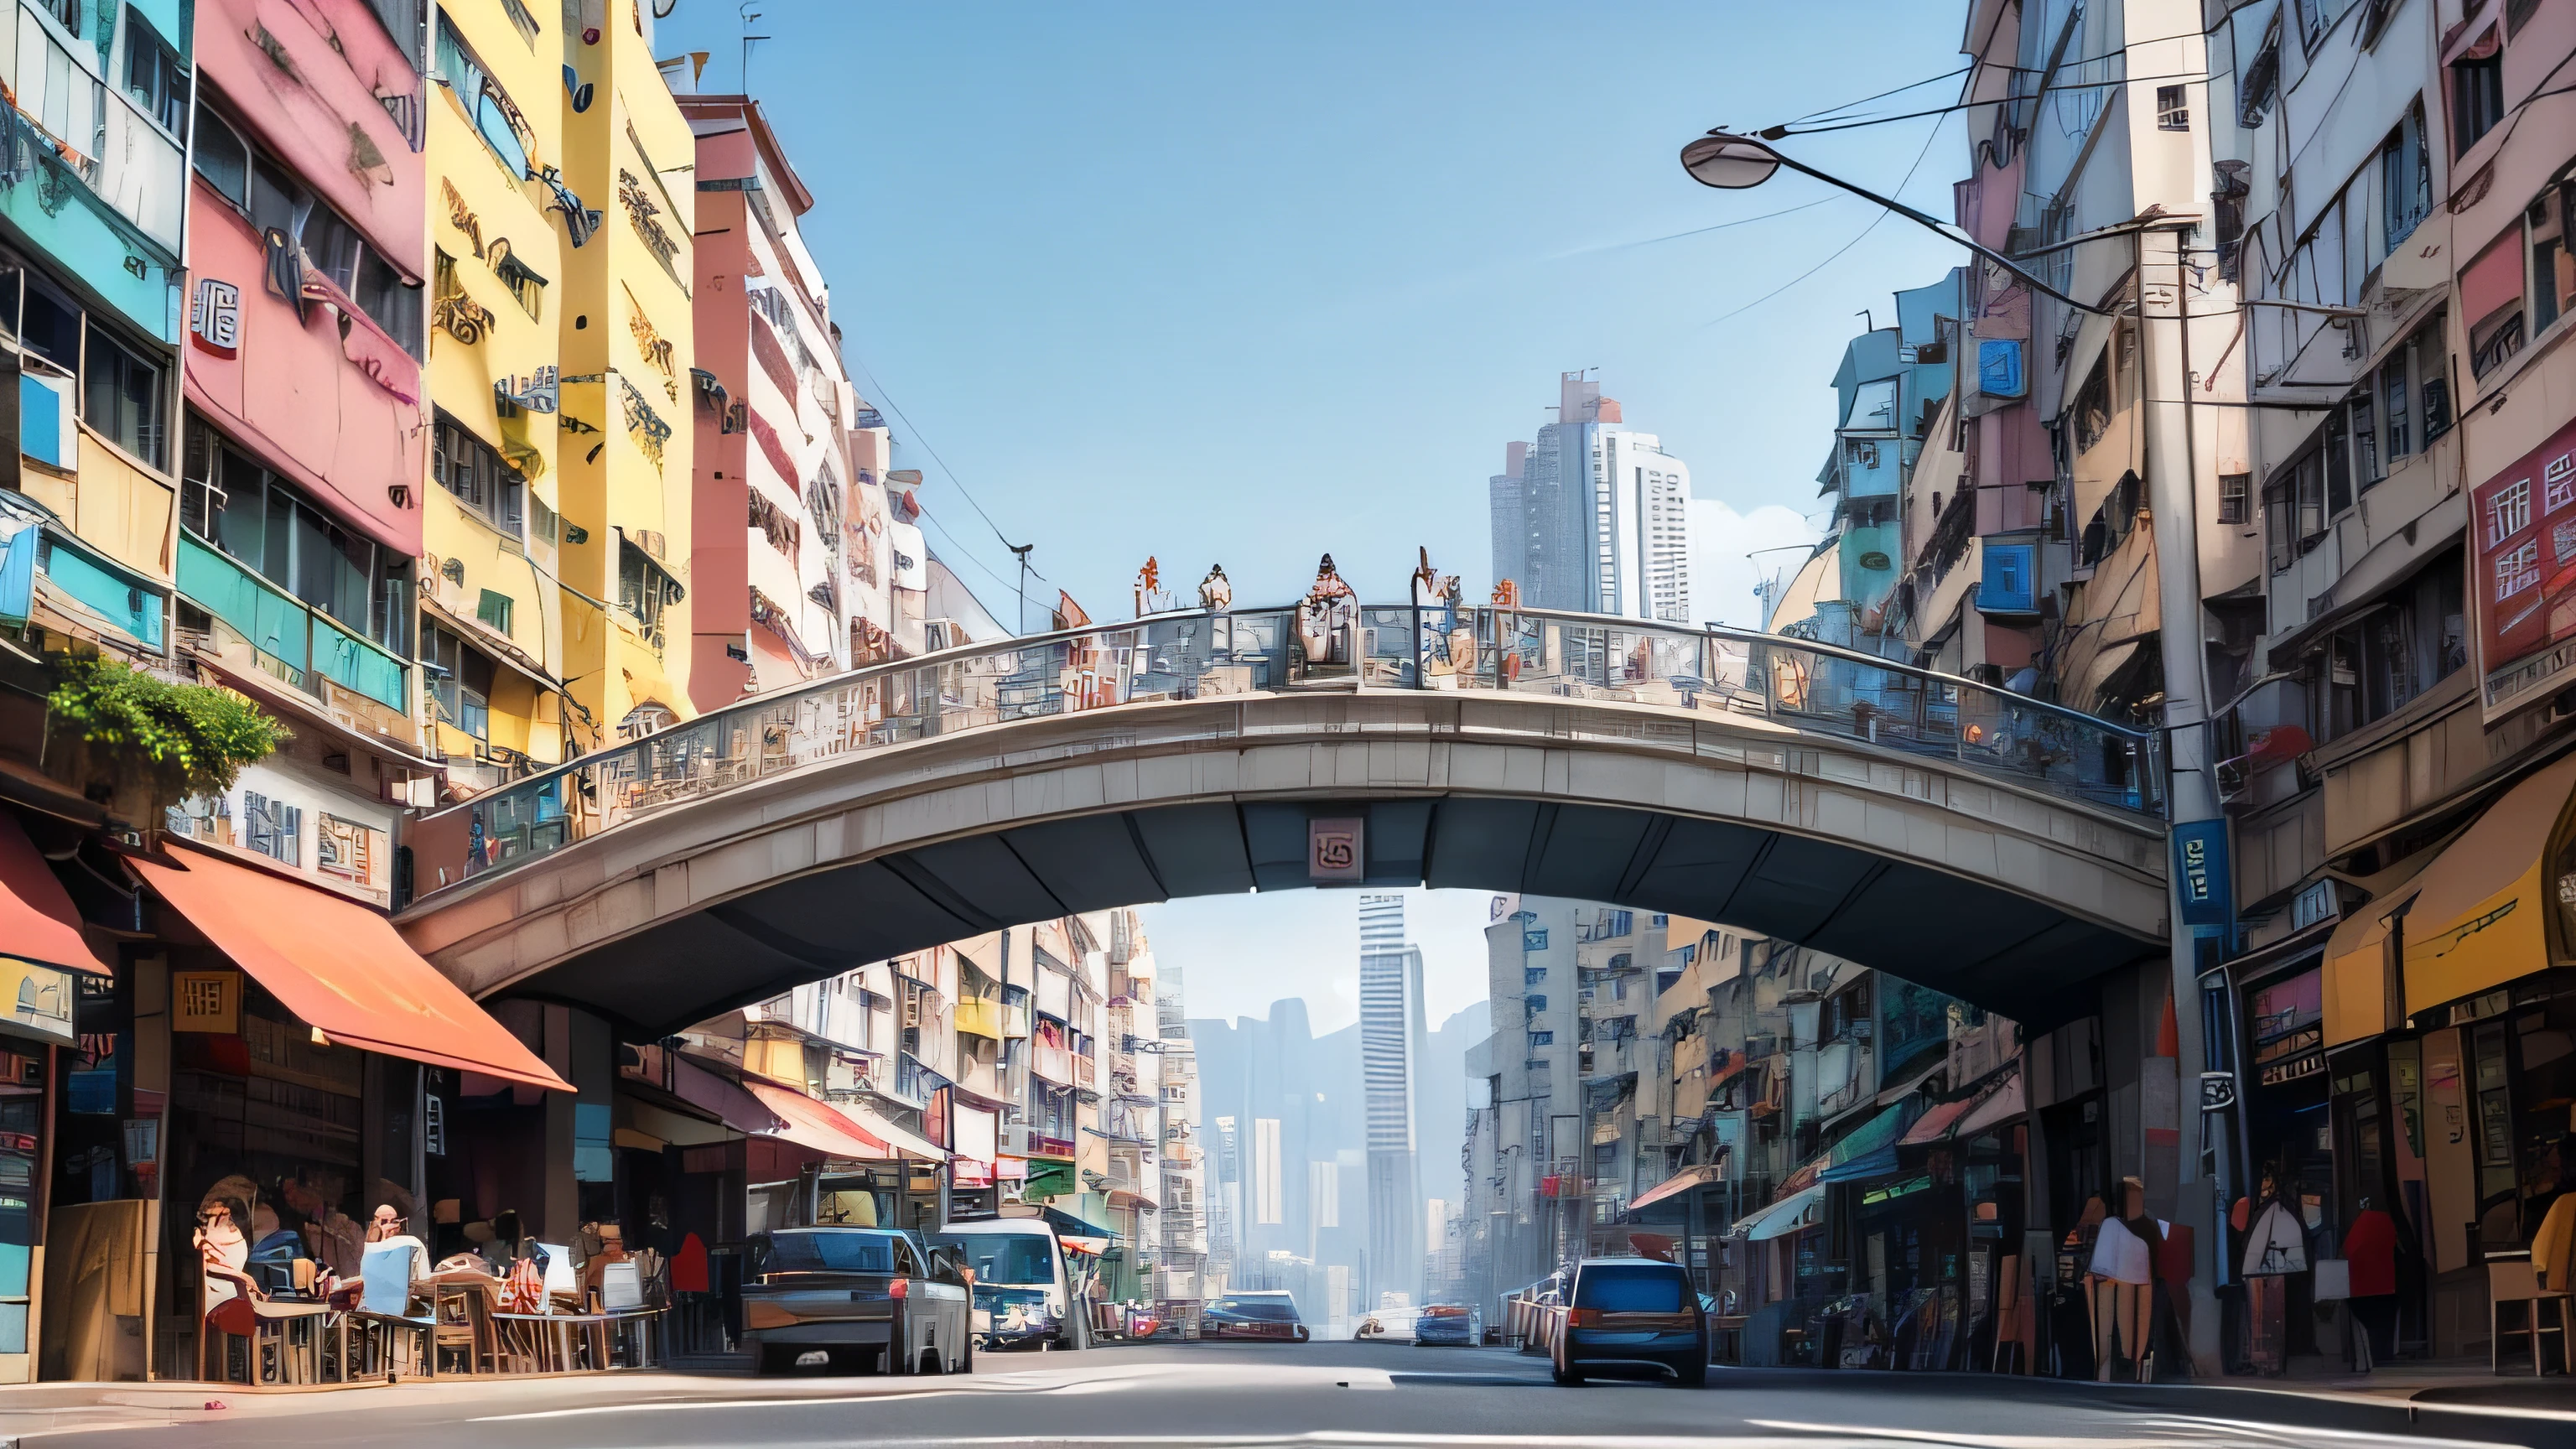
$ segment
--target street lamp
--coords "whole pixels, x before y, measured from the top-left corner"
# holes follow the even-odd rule
[[[1783,167],[1860,197],[1905,218],[1970,251],[2036,291],[2084,313],[2099,316],[2113,316],[2112,310],[2084,303],[2052,287],[2004,255],[1978,243],[1962,229],[1905,204],[1816,169],[1777,151],[1765,138],[1714,130],[1686,144],[1680,152],[1681,164],[1694,180],[1715,189],[1746,189],[1763,184]]]

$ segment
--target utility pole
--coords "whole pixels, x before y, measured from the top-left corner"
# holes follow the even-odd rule
[[[1029,570],[1029,555],[1035,544],[1009,545],[1005,539],[1005,547],[1017,557],[1019,569],[1017,613],[1015,619],[1015,633],[1027,634],[1025,588]]]

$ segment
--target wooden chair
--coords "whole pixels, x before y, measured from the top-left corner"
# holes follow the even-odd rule
[[[459,1356],[466,1374],[498,1372],[499,1354],[492,1318],[497,1282],[460,1279],[451,1276],[433,1283],[433,1363],[443,1365],[448,1354]]]
[[[2490,1372],[2500,1372],[2501,1346],[2508,1335],[2529,1339],[2535,1378],[2544,1372],[2541,1341],[2544,1335],[2557,1335],[2561,1371],[2576,1371],[2576,1359],[2571,1358],[2570,1331],[2571,1296],[2567,1293],[2542,1290],[2535,1265],[2527,1259],[2491,1259],[2487,1262],[2490,1296]],[[2522,1327],[2508,1330],[2501,1326],[2505,1307],[2517,1303],[2523,1310]],[[2556,1322],[2545,1322],[2544,1311]]]

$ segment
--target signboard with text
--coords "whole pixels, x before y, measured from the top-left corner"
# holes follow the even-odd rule
[[[2576,421],[2570,421],[2536,449],[2472,490],[2470,528],[2475,564],[2468,589],[2477,621],[2476,636],[2484,718],[2491,723],[2576,681]]]

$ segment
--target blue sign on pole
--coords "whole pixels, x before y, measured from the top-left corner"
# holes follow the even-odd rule
[[[2232,924],[2232,890],[2228,865],[2227,824],[2223,819],[2176,824],[2171,830],[2175,881],[2185,926],[2225,928]]]

